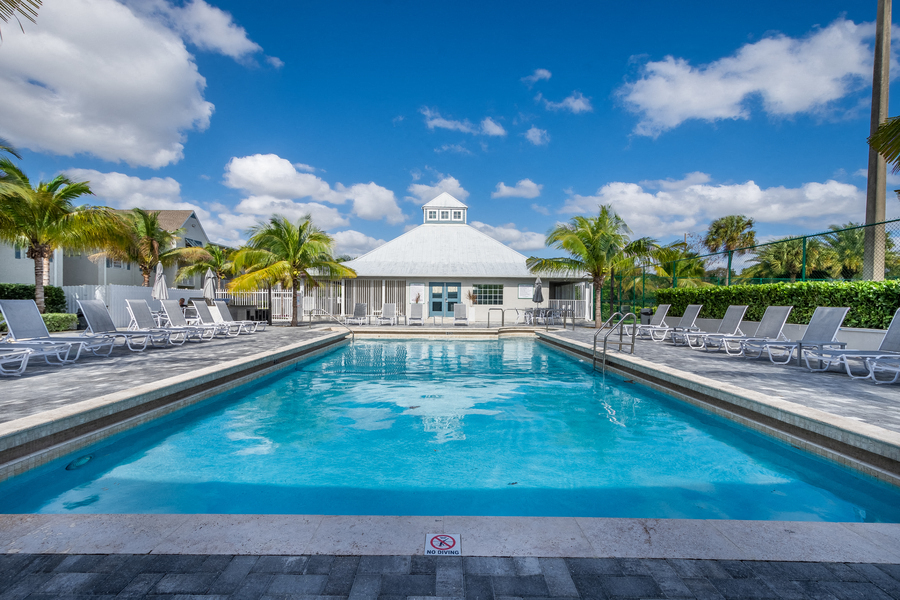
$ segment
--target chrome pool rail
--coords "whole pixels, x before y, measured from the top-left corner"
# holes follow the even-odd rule
[[[594,335],[592,354],[592,369],[596,371],[597,355],[597,338],[603,331],[608,329],[603,338],[602,371],[605,375],[606,365],[606,359],[608,350],[609,338],[617,329],[619,333],[619,340],[611,342],[613,345],[617,345],[620,353],[623,346],[629,346],[629,353],[634,355],[634,349],[636,337],[637,323],[631,329],[631,341],[626,341],[625,335],[625,326],[624,321],[629,318],[637,321],[638,317],[632,312],[624,314],[616,312],[599,327]],[[613,322],[618,317],[617,321]]]
[[[334,322],[348,330],[351,335],[351,345],[355,344],[355,335],[354,331],[337,317],[324,309],[316,308],[312,308],[309,313],[310,318],[308,327],[312,328],[312,318],[317,312],[321,316],[329,316]]]

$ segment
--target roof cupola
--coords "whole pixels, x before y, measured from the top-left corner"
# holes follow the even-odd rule
[[[422,206],[423,214],[423,223],[428,224],[467,224],[467,206],[447,192],[444,192]]]

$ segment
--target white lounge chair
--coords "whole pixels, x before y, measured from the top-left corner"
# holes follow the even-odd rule
[[[804,353],[807,368],[813,371],[823,371],[828,369],[832,366],[843,366],[849,376],[855,379],[874,379],[873,373],[870,368],[866,365],[867,359],[877,360],[882,359],[900,359],[900,308],[895,313],[877,350],[865,350],[851,349],[831,350],[826,349],[816,350],[809,350]],[[849,362],[853,360],[861,361],[866,368],[866,373],[862,375],[853,375]],[[816,361],[818,366],[814,368],[811,364],[811,360]]]
[[[346,324],[366,325],[370,322],[367,313],[367,303],[356,303],[354,307],[354,311],[353,315],[346,318]]]
[[[188,324],[188,323],[181,308],[176,300],[161,300],[160,303],[169,326],[190,331],[187,335],[188,339],[196,339],[199,341],[212,339],[221,328],[214,324]]]
[[[794,350],[797,350],[797,359],[799,365],[803,352],[811,348],[816,348],[821,351],[826,347],[845,347],[846,343],[837,341],[835,337],[849,310],[849,307],[817,307],[805,332],[801,339],[795,342],[791,342],[750,339],[741,342],[744,357],[757,358],[765,351],[773,364],[787,364],[793,356]]]
[[[407,325],[412,325],[416,324],[424,326],[424,304],[411,304],[409,314],[407,321]]]
[[[200,323],[204,325],[211,325],[215,327],[215,335],[222,335],[228,337],[233,337],[239,335],[241,331],[241,325],[234,323],[226,323],[218,314],[214,315],[205,300],[192,300],[191,302],[198,316]]]
[[[88,325],[87,331],[94,334],[101,334],[123,339],[129,350],[136,352],[144,351],[149,344],[155,345],[159,343],[168,344],[169,334],[163,330],[145,330],[127,331],[119,330],[112,319],[104,302],[100,300],[76,300]]]
[[[459,302],[459,303],[454,304],[454,326],[458,325],[462,325],[469,326],[469,321],[467,315],[467,306],[463,303]]]
[[[234,320],[228,307],[227,303],[221,300],[215,300],[214,305],[222,319],[225,323],[238,323],[242,325],[247,332],[252,333],[264,330],[267,324],[265,321],[243,320]]]
[[[191,332],[190,328],[167,327],[162,327],[158,325],[148,304],[145,299],[125,299],[126,305],[132,320],[128,329],[151,331],[159,331],[169,335],[164,340],[171,345],[183,345]]]
[[[107,335],[59,336],[50,336],[36,304],[33,300],[0,300],[0,311],[6,323],[8,332],[7,341],[19,346],[31,348],[49,364],[65,364],[75,362],[80,356],[83,349],[99,356],[109,356],[115,344],[115,338]]]
[[[636,335],[643,339],[649,339],[651,329],[662,327],[667,327],[665,319],[670,308],[671,304],[662,304],[657,307],[657,309],[651,317],[650,323],[646,325],[640,325],[626,326],[626,333],[631,334],[630,327],[637,327]]]
[[[873,380],[877,384],[888,384],[895,383],[900,377],[900,358],[896,357],[876,357],[866,359],[866,365],[869,372],[865,378]],[[890,381],[884,380],[879,380],[876,375],[878,373],[893,373],[893,377]]]
[[[743,336],[740,326],[748,308],[748,305],[731,305],[727,309],[725,314],[716,332],[692,332],[684,334],[689,346],[695,349],[700,349],[707,351],[711,348],[718,350],[722,345],[721,340],[726,337]]]
[[[14,347],[14,344],[8,344],[0,343],[0,375],[5,376],[20,376],[25,370],[27,366],[29,357],[33,354],[33,350],[28,347]]]
[[[687,306],[678,324],[671,327],[662,326],[656,327],[646,327],[651,340],[656,341],[663,341],[668,337],[672,337],[673,342],[679,340],[678,336],[695,331],[700,331],[696,324],[696,320],[703,306],[695,303]]]
[[[788,341],[783,332],[784,326],[794,306],[768,306],[753,336],[731,336],[715,334],[710,334],[707,338],[706,343],[708,347],[716,347],[724,349],[727,354],[734,356],[742,356],[744,352],[740,342],[749,340],[760,341]]]
[[[382,306],[382,310],[381,315],[376,318],[379,325],[385,324],[392,325],[397,325],[397,316],[396,303],[384,303]]]

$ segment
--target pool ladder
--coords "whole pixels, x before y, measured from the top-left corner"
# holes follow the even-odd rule
[[[315,308],[310,310],[309,315],[310,319],[308,328],[312,328],[312,318],[315,314],[319,314],[319,316],[327,316],[331,318],[334,322],[343,327],[346,328],[351,335],[351,345],[355,344],[355,334],[351,328],[344,323],[340,321],[337,317],[332,314],[324,309]]]
[[[607,319],[595,333],[594,337],[592,355],[592,368],[596,371],[597,357],[597,337],[606,330],[603,340],[602,363],[602,371],[605,375],[606,368],[608,345],[610,344],[618,346],[618,351],[622,352],[623,346],[629,346],[629,354],[634,354],[634,349],[636,337],[637,323],[632,324],[631,331],[631,338],[630,343],[626,337],[624,320],[631,318],[637,322],[637,316],[631,312],[624,314],[617,312]],[[619,337],[618,341],[609,342],[609,337],[617,331],[618,329]]]

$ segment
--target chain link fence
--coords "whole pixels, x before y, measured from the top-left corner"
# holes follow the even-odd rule
[[[656,306],[656,290],[672,288],[763,284],[785,282],[816,281],[847,281],[867,279],[863,274],[866,235],[876,239],[876,252],[883,250],[884,262],[884,279],[900,279],[900,218],[875,224],[844,227],[832,226],[828,231],[811,235],[783,238],[764,243],[723,252],[703,254],[686,246],[672,253],[678,257],[666,262],[635,263],[622,269],[607,280],[600,295],[604,316],[623,307],[636,312],[641,308]]]

